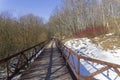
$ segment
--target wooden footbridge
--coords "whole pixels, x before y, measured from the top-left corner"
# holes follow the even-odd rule
[[[72,78],[69,71],[68,70],[62,57],[60,53],[56,47],[55,42],[53,41],[51,41],[50,44],[48,44],[44,50],[41,54],[41,55],[36,58],[35,60],[23,74],[22,73],[21,80],[70,80],[70,79],[72,80]]]
[[[99,80],[94,77],[95,76],[101,73],[110,69],[114,69],[113,70],[117,75],[117,77],[120,77],[120,73],[119,68],[120,70],[120,65],[115,64],[91,58],[80,55],[79,55],[73,51],[62,44],[59,40],[53,39],[54,40],[45,41],[39,44],[24,50],[18,53],[16,53],[5,58],[0,60],[0,80]],[[102,65],[104,65],[105,66],[92,73],[90,73],[87,75],[86,76],[82,75],[81,70],[81,60],[83,61],[95,63]],[[107,73],[108,75],[111,73]]]

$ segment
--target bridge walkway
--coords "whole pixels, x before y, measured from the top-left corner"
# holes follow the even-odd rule
[[[64,60],[57,48],[55,42],[56,41],[51,41],[45,48],[43,52],[38,56],[39,57],[35,59],[35,61],[30,64],[27,70],[25,70],[21,76],[20,80],[73,80],[69,71],[67,68]]]

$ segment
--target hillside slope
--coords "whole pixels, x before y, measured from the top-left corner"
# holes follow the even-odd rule
[[[120,65],[120,53],[119,40],[119,36],[113,36],[113,34],[109,33],[111,34],[106,34],[105,36],[101,36],[90,39],[86,38],[82,38],[72,39],[68,41],[65,42],[65,45],[73,50],[80,55],[84,55],[84,56],[100,60],[116,64]],[[105,66],[104,64],[104,66],[99,64],[97,64],[90,62],[85,61],[81,61],[82,68],[81,68],[82,70],[79,72],[83,74],[83,75],[87,75],[89,71],[90,74],[91,73],[100,69]],[[112,68],[110,69],[109,69],[100,74],[95,76],[95,78],[97,78],[99,80],[120,80],[120,76],[119,78],[118,76]],[[84,70],[83,72],[83,67],[84,67],[85,70]],[[84,73],[85,71],[86,70],[87,73]]]

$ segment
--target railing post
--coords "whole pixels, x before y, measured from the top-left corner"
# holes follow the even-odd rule
[[[7,76],[7,80],[9,80],[9,61],[7,61],[6,64]],[[7,56],[9,57],[9,53]]]
[[[35,56],[38,52],[37,49],[38,48],[34,47],[35,52]]]
[[[6,64],[7,74],[7,80],[9,80],[9,64],[8,60]]]

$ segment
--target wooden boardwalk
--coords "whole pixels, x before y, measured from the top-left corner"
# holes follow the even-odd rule
[[[38,57],[34,62],[30,64],[29,68],[25,71],[24,72],[21,76],[20,80],[73,80],[71,76],[69,71],[68,70],[62,57],[60,53],[57,48],[56,49],[55,43],[54,41],[50,41],[52,42],[48,45],[47,45],[45,49]]]

